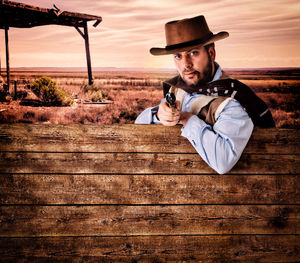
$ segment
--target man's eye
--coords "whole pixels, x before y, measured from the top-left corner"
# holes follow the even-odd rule
[[[176,55],[175,53],[174,58],[177,60],[181,59],[181,55],[177,54]]]
[[[198,55],[198,51],[194,50],[196,51],[191,51],[191,54],[190,52],[191,56],[193,56]]]

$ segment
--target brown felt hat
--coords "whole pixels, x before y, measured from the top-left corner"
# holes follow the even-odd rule
[[[224,31],[214,34],[211,32],[206,22],[205,17],[201,15],[192,18],[188,18],[180,20],[172,21],[165,24],[166,45],[165,48],[159,48],[155,47],[150,49],[150,53],[153,55],[158,55],[175,54],[173,53],[184,51],[188,48],[199,46],[203,46],[225,38],[229,36],[229,33]]]

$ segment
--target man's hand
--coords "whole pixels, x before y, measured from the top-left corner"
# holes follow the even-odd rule
[[[159,109],[157,113],[157,116],[161,123],[166,126],[174,126],[177,124],[178,124],[180,117],[180,102],[178,101],[175,102],[176,107],[174,109],[173,107],[169,107],[167,102],[164,102],[159,105]]]
[[[193,114],[189,112],[180,112],[180,101],[175,101],[176,108],[169,107],[168,103],[164,102],[159,105],[159,109],[157,113],[157,117],[163,125],[168,126],[175,126],[176,124],[180,124],[184,126],[185,126],[190,117],[194,115]]]
[[[188,112],[180,112],[180,117],[179,124],[183,125],[184,126],[185,126],[190,117],[194,116],[193,115],[192,113]]]

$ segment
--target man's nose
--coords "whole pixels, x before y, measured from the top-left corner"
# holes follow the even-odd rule
[[[193,67],[193,64],[191,59],[189,55],[184,55],[183,58],[182,62],[183,61],[184,68],[188,69]]]

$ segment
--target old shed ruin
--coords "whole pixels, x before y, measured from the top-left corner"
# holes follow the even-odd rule
[[[92,84],[92,74],[90,54],[88,30],[88,21],[94,21],[93,27],[96,27],[102,20],[101,16],[97,16],[71,12],[61,10],[54,5],[52,9],[38,7],[21,3],[3,0],[0,1],[0,29],[5,29],[6,64],[8,89],[9,89],[10,77],[9,48],[8,31],[10,27],[21,28],[28,28],[45,25],[53,25],[71,26],[75,28],[83,38],[85,42],[87,64],[89,84]]]

